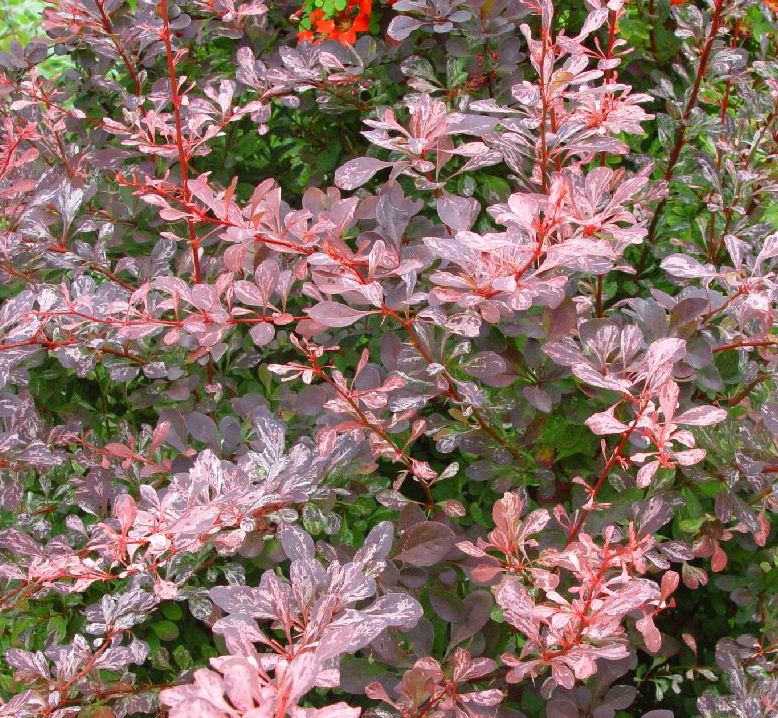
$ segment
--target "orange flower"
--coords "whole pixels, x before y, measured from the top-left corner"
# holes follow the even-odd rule
[[[311,21],[312,21],[317,34],[329,36],[335,30],[335,23],[333,19],[328,19],[324,18],[323,10],[317,8],[311,15]]]
[[[316,9],[308,16],[313,29],[298,32],[298,41],[305,42],[319,43],[327,39],[334,39],[345,45],[353,45],[356,41],[357,32],[368,32],[372,10],[372,0],[348,0],[347,7],[333,18],[325,18],[323,9]]]

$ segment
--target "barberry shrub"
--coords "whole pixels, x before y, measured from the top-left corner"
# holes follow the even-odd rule
[[[8,31],[31,42],[0,36],[0,624],[2,717],[337,718],[774,718],[778,713],[778,403],[776,389],[778,271],[778,6],[766,0],[386,0],[47,0],[31,32],[28,6],[22,34],[8,3]]]

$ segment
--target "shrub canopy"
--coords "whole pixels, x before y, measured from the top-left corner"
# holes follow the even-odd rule
[[[778,6],[771,0],[468,0],[159,0],[48,0],[42,8],[8,3],[0,56],[0,540],[0,715],[4,718],[286,718],[683,718],[774,718],[778,713],[778,631],[776,321],[778,250]]]

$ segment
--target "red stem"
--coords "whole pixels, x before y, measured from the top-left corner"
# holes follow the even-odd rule
[[[664,180],[669,183],[672,178],[686,140],[687,126],[692,112],[697,105],[701,84],[706,72],[712,51],[712,47],[722,23],[722,14],[726,0],[716,0],[709,30],[700,56],[700,60],[691,91],[678,124],[675,139],[664,175]],[[642,271],[648,256],[649,247],[655,240],[655,236],[661,216],[668,202],[667,196],[658,203],[648,230],[640,259],[637,265],[639,275]]]
[[[547,95],[547,90],[544,76],[546,55],[548,49],[549,31],[544,22],[541,30],[542,34],[542,46],[539,75],[539,86],[541,98],[542,108],[540,130],[540,160],[541,190],[545,195],[548,191],[548,179],[547,175],[549,158],[546,137],[546,129],[549,107]]]
[[[622,436],[617,446],[611,455],[593,487],[590,493],[589,502],[590,507],[586,507],[582,508],[579,515],[568,536],[566,544],[568,546],[575,541],[582,528],[584,523],[592,511],[591,506],[598,493],[606,481],[615,465],[621,461],[625,449],[629,440],[642,416],[645,409],[645,403],[642,403],[640,407],[637,415],[626,431]]]
[[[654,59],[657,59],[658,51],[656,40],[656,30],[655,25],[656,19],[655,4],[655,0],[648,0],[648,11],[649,19],[648,17],[649,37],[649,46]]]
[[[163,0],[158,4],[158,9],[163,25],[161,35],[165,48],[166,58],[176,134],[176,142],[178,153],[183,197],[186,203],[190,203],[191,195],[188,185],[189,172],[188,163],[188,155],[184,145],[182,121],[180,109],[181,101],[175,67],[176,61],[172,46],[167,0]],[[193,220],[188,217],[187,222],[193,269],[193,278],[196,283],[201,283],[201,272],[199,255],[200,241],[197,235]]]
[[[723,345],[713,349],[713,353],[716,353],[732,349],[754,347],[761,347],[778,346],[778,339],[769,339],[767,340],[745,340]]]
[[[139,77],[135,69],[129,60],[114,31],[110,17],[105,11],[104,4],[104,0],[95,0],[95,4],[100,15],[102,25],[104,30],[110,39],[127,70],[133,83],[135,90],[135,95],[140,96],[142,92],[142,88]]]

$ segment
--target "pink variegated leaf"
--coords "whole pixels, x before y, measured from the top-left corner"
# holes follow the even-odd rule
[[[532,642],[537,644],[541,643],[539,630],[540,624],[538,620],[534,615],[535,605],[525,588],[514,578],[506,578],[497,586],[493,590],[496,601],[501,608],[506,619]]]
[[[416,600],[404,594],[392,593],[383,596],[365,610],[349,610],[327,627],[319,643],[316,654],[319,661],[323,661],[345,653],[353,653],[369,644],[388,628],[397,627],[407,630],[413,627],[422,615],[422,608]]]
[[[674,423],[685,425],[702,426],[706,426],[722,422],[726,419],[728,413],[724,409],[708,405],[694,407],[681,413],[674,418]]]
[[[653,477],[660,467],[660,463],[658,460],[654,460],[647,463],[640,468],[637,474],[636,479],[637,486],[640,488],[645,488],[649,486]]]
[[[659,340],[651,344],[648,349],[645,356],[646,370],[649,376],[652,375],[663,365],[675,362],[684,357],[686,350],[686,343],[683,339],[670,338]]]
[[[636,627],[643,637],[647,648],[652,653],[657,653],[661,648],[662,640],[661,635],[654,623],[653,618],[649,615],[647,615],[636,621]]]
[[[320,708],[308,708],[294,707],[290,712],[291,718],[359,718],[362,709],[358,707],[352,707],[343,702],[339,702]]]
[[[614,407],[608,408],[608,410],[594,414],[587,419],[585,423],[594,434],[601,435],[618,434],[626,432],[629,428],[629,426],[615,418],[614,413]]]
[[[354,190],[368,182],[376,173],[385,168],[392,167],[394,163],[382,161],[375,158],[367,157],[361,157],[350,161],[343,165],[336,171],[335,178],[336,185],[342,189],[347,190]]]
[[[318,323],[327,327],[340,328],[349,326],[364,317],[374,313],[370,311],[362,311],[354,309],[346,305],[335,302],[326,301],[321,302],[310,309],[306,310],[309,316]]]

